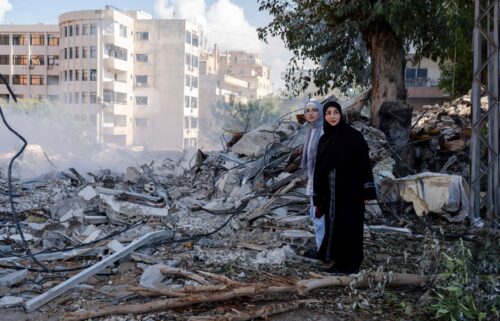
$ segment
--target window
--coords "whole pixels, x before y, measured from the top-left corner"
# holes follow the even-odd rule
[[[12,38],[12,44],[15,45],[26,45],[28,44],[27,40],[27,36],[24,34],[14,34]]]
[[[193,55],[192,58],[192,66],[196,68],[198,67],[198,57]]]
[[[114,103],[114,94],[113,90],[109,90],[105,89],[103,91],[103,102],[112,103]]]
[[[195,97],[191,97],[191,108],[197,108],[197,98]]]
[[[80,25],[76,24],[78,25],[75,25],[75,36],[79,36],[80,30]]]
[[[136,105],[148,105],[148,96],[136,96]]]
[[[8,103],[10,99],[10,98],[9,94],[0,94],[0,101],[3,102]]]
[[[194,76],[191,76],[191,86],[194,88],[198,88],[198,78]]]
[[[81,80],[83,81],[87,81],[88,79],[88,70],[86,69],[82,69]]]
[[[37,46],[41,46],[44,45],[44,41],[45,37],[44,34],[31,34],[30,37],[30,41],[31,45]]]
[[[68,28],[66,25],[64,28],[64,37],[67,37],[68,35]]]
[[[70,92],[66,94],[68,94],[68,103],[72,104],[73,102],[73,94],[74,93]]]
[[[82,104],[87,104],[88,102],[88,93],[86,92],[82,92],[81,95],[81,100]]]
[[[73,59],[73,47],[69,47],[69,59]]]
[[[48,34],[47,37],[47,41],[49,46],[59,46],[59,36],[54,34]]]
[[[47,58],[47,64],[50,65],[59,65],[59,55],[48,55]]]
[[[187,149],[185,150],[189,149],[189,140],[188,138],[184,138],[184,149]]]
[[[199,39],[197,35],[193,34],[192,37],[192,44],[194,47],[198,47],[198,45]]]
[[[10,45],[10,41],[9,36],[8,34],[0,34],[0,45]]]
[[[75,92],[74,95],[74,100],[75,104],[79,104],[80,102],[80,94],[79,92]]]
[[[79,58],[80,54],[80,51],[78,46],[76,46],[75,48],[74,46],[75,58]]]
[[[198,118],[194,117],[191,117],[191,121],[190,128],[195,129],[198,127]]]
[[[191,66],[191,55],[188,53],[186,53],[186,65]]]
[[[8,85],[9,83],[10,85],[10,75],[6,74],[4,75],[4,79]]]
[[[55,75],[47,75],[47,84],[50,85],[59,85],[59,76]]]
[[[96,46],[90,46],[90,58],[96,58]]]
[[[126,61],[127,61],[128,55],[127,53],[127,49],[110,44],[108,44],[106,45],[106,49],[107,51],[109,56],[112,57]]]
[[[146,54],[137,54],[136,57],[136,61],[139,62],[148,62],[148,55]]]
[[[88,50],[87,46],[82,46],[82,58],[87,58],[88,56]]]
[[[137,128],[138,127],[143,127],[147,126],[147,119],[145,118],[136,118],[135,120]]]
[[[188,108],[190,107],[190,98],[189,96],[185,96],[185,107]]]
[[[96,69],[90,69],[90,81],[96,81],[97,76]]]
[[[191,44],[191,33],[190,31],[186,31],[186,36],[185,34],[186,39],[185,40],[187,44]]]
[[[70,38],[72,35],[73,37],[73,25],[70,25],[68,29],[69,33]]]
[[[189,86],[187,87],[191,86],[191,79],[190,75],[186,75],[185,78],[185,86]]]
[[[88,26],[87,24],[83,24],[82,27],[82,35],[87,35],[88,33]]]
[[[34,55],[30,56],[30,65],[44,65],[45,63],[44,55]]]
[[[427,79],[427,70],[428,72],[427,68],[420,68],[418,69],[417,70],[417,79]]]
[[[12,75],[12,81],[14,85],[27,85],[28,81],[27,75]]]
[[[0,65],[9,65],[10,63],[10,55],[0,55]]]
[[[80,79],[80,71],[81,70],[77,69],[75,71],[75,81],[79,81]]]
[[[33,85],[44,85],[44,76],[42,75],[31,75],[30,78],[30,84]]]
[[[90,24],[90,35],[96,35],[97,28],[96,24]]]
[[[90,92],[90,103],[94,104],[97,103],[97,96],[96,92]]]
[[[73,81],[73,70],[70,70],[68,71],[69,81]]]
[[[52,102],[57,102],[59,100],[59,96],[57,95],[47,95],[47,100],[48,100]]]
[[[136,34],[137,36],[137,40],[149,40],[149,32],[138,32]]]
[[[64,72],[64,81],[68,81],[68,77],[66,69]]]
[[[14,55],[13,57],[13,61],[14,65],[27,65],[28,61],[27,55]]]
[[[136,78],[136,85],[139,87],[146,87],[148,84],[148,76],[146,75],[137,75]]]
[[[67,48],[64,48],[64,59],[68,59],[67,50]]]
[[[120,24],[119,27],[120,36],[126,38],[127,36],[127,27],[124,25]]]
[[[185,116],[184,119],[184,129],[188,129],[189,127],[189,117]]]

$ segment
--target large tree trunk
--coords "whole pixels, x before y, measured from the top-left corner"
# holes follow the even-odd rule
[[[405,58],[402,40],[396,36],[393,30],[389,26],[379,23],[370,27],[365,33],[365,37],[368,49],[370,53],[372,67],[371,68],[371,84],[372,88],[371,95],[371,103],[372,125],[378,128],[379,124],[379,119],[378,115],[381,105],[386,101],[398,102],[406,100],[406,90],[404,81]]]

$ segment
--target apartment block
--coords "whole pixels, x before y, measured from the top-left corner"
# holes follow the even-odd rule
[[[48,99],[59,100],[75,118],[90,124],[97,141],[124,146],[131,146],[151,151],[180,151],[184,149],[197,148],[198,142],[199,73],[198,68],[200,47],[206,41],[199,27],[184,20],[159,20],[142,11],[124,11],[108,5],[103,9],[68,12],[59,15],[59,25],[0,25],[0,71],[12,84],[16,95],[25,98]],[[4,99],[8,98],[6,87],[1,87],[0,94]]]
[[[450,97],[438,87],[438,83],[441,76],[441,72],[438,63],[428,58],[423,58],[418,63],[414,63],[413,60],[414,53],[409,53],[406,58],[407,62],[405,69],[405,84],[408,96],[407,99],[409,103],[417,107],[427,104],[441,103]]]
[[[17,98],[25,98],[59,100],[59,59],[60,49],[59,28],[55,25],[41,25],[0,25],[0,72],[12,88]],[[6,86],[1,85],[0,88],[0,96],[3,101],[9,101],[10,97]]]

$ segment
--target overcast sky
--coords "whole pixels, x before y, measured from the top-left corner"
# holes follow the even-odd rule
[[[259,12],[257,0],[84,0],[0,0],[0,22],[6,24],[34,24],[38,23],[51,24],[57,24],[59,15],[69,11],[102,8],[106,5],[112,5],[121,9],[136,10],[143,10],[159,18],[169,18],[173,17],[189,19],[203,25],[208,33],[210,47],[215,43],[222,49],[240,49],[263,54],[264,63],[272,67],[271,76],[275,89],[283,86],[280,75],[285,69],[290,57],[290,53],[279,39],[270,39],[269,44],[259,41],[257,37],[256,28],[265,25],[271,19],[267,12]]]

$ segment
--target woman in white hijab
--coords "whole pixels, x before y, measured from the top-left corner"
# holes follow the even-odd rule
[[[318,141],[323,133],[323,117],[322,113],[323,109],[321,103],[315,100],[309,100],[304,107],[304,114],[308,126],[303,147],[303,151],[301,164],[301,168],[306,170],[308,179],[306,193],[310,198],[310,202],[311,206],[310,211],[310,216],[315,228],[315,232],[317,249],[319,249],[322,243],[325,232],[325,217],[317,218],[315,214],[315,208],[313,204],[313,185],[314,171],[316,159]],[[316,256],[310,254],[307,256]]]

